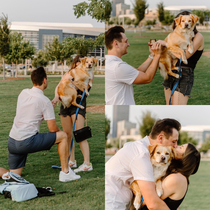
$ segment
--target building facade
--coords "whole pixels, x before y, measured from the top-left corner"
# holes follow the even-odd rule
[[[11,25],[10,29],[11,31],[15,31],[19,33],[21,33],[25,40],[29,40],[31,45],[32,45],[37,49],[35,50],[40,50],[40,49],[44,50],[47,43],[52,42],[54,37],[58,38],[60,42],[67,37],[84,37],[84,39],[93,38],[91,39],[96,39],[99,34],[104,33],[105,29],[106,28],[95,28],[90,24],[82,24],[76,23],[78,24],[68,23],[54,23],[34,22],[12,22]],[[99,49],[94,49],[91,53],[90,51],[90,55],[95,56],[100,56],[100,47]],[[105,53],[105,47],[101,45],[102,51],[102,57],[104,57]]]

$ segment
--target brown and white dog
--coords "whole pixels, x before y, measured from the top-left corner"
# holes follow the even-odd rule
[[[60,100],[64,107],[64,108],[68,107],[67,108],[71,106],[71,104],[78,107],[82,109],[84,109],[84,107],[76,102],[76,98],[79,97],[81,97],[81,95],[77,95],[77,90],[74,84],[73,83],[73,78],[71,74],[71,70],[70,72],[67,72],[61,80],[59,84],[58,83],[57,91]]]
[[[170,165],[172,159],[176,157],[175,151],[174,151],[173,147],[169,146],[155,145],[149,145],[149,150],[151,157],[151,162],[153,167],[153,171],[154,179],[156,183],[156,190],[159,197],[163,194],[162,185],[161,186],[162,180],[162,179],[165,175],[169,165]],[[140,189],[138,185],[137,181],[133,181],[130,186],[135,196],[134,202],[133,203],[133,207],[134,205],[135,209],[139,209],[140,208],[141,200],[141,194]],[[132,205],[130,209],[130,210],[133,209]]]
[[[81,63],[76,67],[70,71],[66,73],[59,83],[57,88],[57,92],[59,96],[59,98],[64,107],[64,108],[68,107],[72,104],[82,109],[84,109],[84,107],[76,102],[76,98],[81,96],[82,95],[77,95],[77,89],[81,90],[83,92],[85,89],[86,95],[89,95],[88,88],[88,84],[91,88],[92,84],[93,76],[93,69],[96,63],[97,63],[97,59],[93,57],[83,57],[85,58],[80,58]]]
[[[74,79],[74,83],[77,88],[83,92],[85,89],[86,95],[89,95],[88,88],[88,84],[91,88],[92,87],[93,75],[93,71],[94,67],[97,63],[97,60],[99,59],[92,57],[83,57],[85,58],[80,58],[81,63],[74,69],[71,70],[71,75],[72,75]]]
[[[178,60],[172,53],[175,53],[181,55],[183,63],[188,64],[187,59],[184,50],[188,49],[189,53],[193,53],[194,51],[193,46],[194,28],[199,18],[195,15],[189,14],[191,15],[181,15],[177,18],[175,20],[176,26],[173,32],[172,32],[168,35],[164,41],[166,41],[167,45],[167,47],[163,47],[163,51],[160,58],[159,65],[161,75],[166,79],[168,78],[168,75],[175,76],[173,77],[179,78],[179,75],[171,71],[174,70],[178,70],[178,67],[175,67],[176,64]]]

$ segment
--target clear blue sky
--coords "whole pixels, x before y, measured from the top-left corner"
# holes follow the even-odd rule
[[[157,4],[160,4],[158,3],[163,2],[164,4],[164,6],[190,6],[188,5],[193,6],[205,6],[209,8],[210,8],[210,1],[208,0],[192,0],[188,1],[190,0],[185,1],[181,0],[146,0],[149,5],[149,8],[157,8]],[[135,0],[125,0],[125,3],[131,5],[131,9],[132,7],[133,9],[132,2],[135,2]]]
[[[90,23],[95,27],[105,27],[104,23],[97,22],[97,21],[93,19],[89,16],[83,17],[78,18],[77,20],[75,16],[74,17],[73,5],[75,5],[79,3],[84,1],[89,2],[88,0],[5,0],[7,1],[0,0],[0,15],[4,14],[8,15],[9,21],[10,22],[14,21],[37,22],[49,22],[72,23]]]

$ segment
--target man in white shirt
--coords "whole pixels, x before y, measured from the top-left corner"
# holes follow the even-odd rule
[[[142,64],[137,69],[129,65],[121,60],[121,57],[127,53],[127,49],[130,45],[127,38],[125,34],[125,30],[120,26],[115,26],[106,31],[105,36],[105,43],[108,50],[108,55],[106,55],[105,68],[105,97],[106,105],[135,105],[134,97],[133,88],[132,84],[144,84],[149,83],[152,81],[157,69],[159,62],[161,52],[162,52],[160,43],[154,43],[151,48],[149,58]]]
[[[28,153],[32,153],[44,150],[49,150],[54,144],[58,144],[58,153],[60,158],[61,166],[61,170],[59,176],[59,181],[64,182],[75,180],[80,178],[80,176],[75,174],[68,165],[69,145],[67,141],[67,137],[66,133],[60,130],[56,123],[55,118],[54,109],[52,104],[50,100],[45,96],[43,92],[48,86],[48,81],[46,73],[43,67],[39,67],[31,73],[31,79],[33,83],[33,87],[30,89],[25,89],[19,94],[17,103],[16,116],[15,116],[12,128],[9,134],[8,144],[9,156],[9,167],[11,171],[17,174],[21,175],[23,168],[25,165]],[[49,131],[48,133],[39,133],[40,126],[43,120],[46,120]]]
[[[142,139],[132,142],[126,143],[123,148],[118,151],[111,159],[107,161],[105,168],[105,210],[128,210],[133,195],[129,185],[136,179],[141,191],[141,192],[148,209],[160,210],[169,210],[168,206],[157,196],[153,175],[153,170],[150,159],[150,154],[148,148],[150,144],[152,145],[161,144],[165,146],[171,146],[176,147],[181,126],[179,122],[173,119],[167,119],[160,120],[155,123],[149,136],[147,136]]]

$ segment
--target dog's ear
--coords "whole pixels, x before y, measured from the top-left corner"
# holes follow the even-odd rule
[[[177,155],[175,150],[171,145],[171,151],[172,157],[173,159],[177,159]]]
[[[149,145],[148,148],[151,155],[153,155],[153,154],[155,150],[155,148],[159,145],[155,144],[157,145]]]
[[[180,23],[181,23],[182,15],[178,16],[180,17],[175,18],[175,21],[177,27]]]
[[[97,58],[94,58],[94,63],[97,64],[98,60]]]
[[[87,58],[85,56],[84,58],[80,58],[81,63],[84,65]]]
[[[196,24],[198,20],[199,19],[197,15],[194,15],[190,14],[191,19],[192,17],[193,23],[195,23]]]

